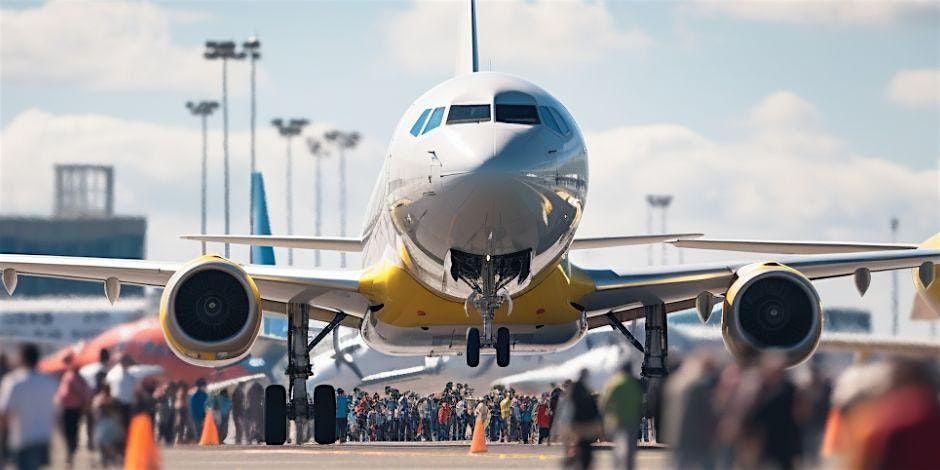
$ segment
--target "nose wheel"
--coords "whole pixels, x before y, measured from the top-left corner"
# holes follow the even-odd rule
[[[509,328],[502,327],[497,330],[495,340],[492,344],[496,352],[496,362],[499,367],[505,367],[509,365],[511,344]],[[476,367],[479,365],[480,349],[482,345],[480,331],[476,328],[470,328],[467,332],[466,359],[468,367]]]
[[[496,359],[498,367],[505,367],[509,365],[510,361],[510,338],[509,329],[502,327],[497,330],[495,349],[496,349]]]
[[[475,367],[479,366],[480,350],[481,345],[480,340],[480,331],[476,328],[470,328],[467,333],[466,359],[468,367]]]

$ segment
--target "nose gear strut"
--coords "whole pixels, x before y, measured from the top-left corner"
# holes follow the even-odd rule
[[[505,302],[508,306],[510,315],[512,310],[512,302],[507,287],[514,279],[521,284],[530,275],[531,250],[526,250],[506,255],[478,255],[451,249],[451,275],[454,280],[460,280],[467,284],[473,291],[464,303],[464,310],[468,317],[471,308],[482,316],[482,333],[470,331],[467,336],[467,364],[473,368],[479,363],[479,348],[495,348],[497,355],[497,364],[504,367],[509,364],[510,338],[509,330],[504,327],[494,332],[493,325],[496,313]]]

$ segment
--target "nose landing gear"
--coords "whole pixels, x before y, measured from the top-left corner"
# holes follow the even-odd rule
[[[507,316],[511,314],[513,303],[506,286],[515,279],[522,283],[529,275],[531,249],[506,255],[478,255],[451,250],[451,274],[454,280],[463,280],[473,291],[466,301],[464,307],[468,317],[471,308],[479,313],[482,318],[482,332],[476,328],[469,328],[467,335],[467,347],[466,354],[468,367],[476,367],[479,363],[479,352],[481,347],[496,348],[497,364],[501,367],[506,367],[510,363],[511,336],[508,328],[502,326],[494,333],[494,321],[496,313],[505,303],[508,307]]]

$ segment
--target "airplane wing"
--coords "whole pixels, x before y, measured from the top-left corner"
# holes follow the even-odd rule
[[[361,252],[363,248],[363,240],[359,238],[315,237],[293,236],[253,235],[182,235],[181,239],[197,241],[227,243],[245,245],[324,250],[351,252]]]
[[[758,253],[793,254],[819,254],[898,250],[909,250],[919,248],[913,244],[884,243],[837,242],[815,241],[776,241],[696,238],[698,239],[680,239],[667,241],[677,247],[713,250]]]
[[[367,301],[358,291],[360,270],[332,270],[293,268],[262,265],[242,265],[243,270],[255,281],[264,302],[263,308],[268,311],[283,313],[287,302],[293,300],[304,301],[315,307],[311,311],[311,319],[329,321],[333,315],[332,310],[342,310],[349,314],[344,324],[358,328],[357,314],[364,311]],[[170,277],[187,263],[167,263],[139,260],[32,255],[0,254],[0,268],[3,272],[3,282],[9,292],[14,288],[17,274],[104,282],[111,278],[116,278],[122,283],[162,287],[169,281]]]
[[[723,296],[734,281],[736,271],[752,262],[734,262],[696,265],[662,266],[627,271],[605,269],[599,270],[581,270],[580,275],[584,275],[594,288],[575,302],[588,312],[588,323],[591,328],[608,325],[605,313],[613,313],[621,322],[643,317],[643,305],[650,305],[662,302],[666,307],[667,313],[694,307],[696,298],[702,293],[707,292],[715,296]],[[909,249],[901,251],[882,251],[783,257],[774,261],[799,271],[809,279],[814,280],[853,275],[860,267],[874,272],[918,267],[927,262],[940,263],[940,249]]]
[[[624,246],[650,244],[662,242],[671,242],[678,239],[681,240],[703,236],[703,234],[697,233],[678,233],[674,234],[638,235],[586,238],[577,238],[571,243],[570,250],[580,250]]]

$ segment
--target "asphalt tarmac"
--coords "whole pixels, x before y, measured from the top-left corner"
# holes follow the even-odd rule
[[[469,442],[463,443],[405,443],[343,444],[327,446],[310,445],[277,447],[228,445],[215,447],[184,446],[160,449],[165,469],[239,469],[262,468],[268,469],[319,468],[342,469],[376,469],[397,468],[420,469],[465,468],[484,469],[518,468],[561,468],[565,450],[556,444],[550,447],[518,444],[489,444],[486,454],[468,454]],[[662,449],[642,449],[638,456],[639,468],[658,469],[669,467],[669,453]],[[613,468],[613,455],[609,447],[601,446],[594,452],[596,469]]]

